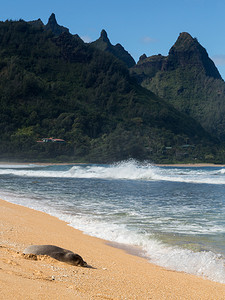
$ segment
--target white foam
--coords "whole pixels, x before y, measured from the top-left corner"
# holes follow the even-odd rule
[[[216,184],[225,184],[225,177],[222,175],[225,173],[225,169],[216,170],[212,169],[184,168],[163,168],[154,166],[148,163],[141,164],[133,160],[126,161],[111,165],[76,165],[71,167],[67,170],[57,168],[57,166],[53,169],[48,169],[45,165],[45,168],[37,168],[32,165],[23,166],[14,165],[16,166],[8,166],[0,167],[0,175],[5,175],[3,174],[29,177],[70,178],[90,178],[113,179],[142,180],[170,181],[175,182],[195,183]]]
[[[45,212],[69,223],[69,225],[84,232],[86,234],[90,235],[110,241],[128,245],[140,247],[145,253],[150,262],[167,268],[172,270],[181,271],[204,277],[217,282],[225,283],[225,259],[210,251],[194,252],[190,250],[177,247],[169,246],[157,240],[149,234],[146,234],[134,228],[129,228],[124,224],[112,222],[108,222],[94,216],[78,214],[72,215],[68,213],[65,213],[49,204],[34,198],[30,199],[28,196],[21,194],[14,195],[13,193],[1,191],[1,198],[14,203],[22,205],[41,211]]]
[[[38,197],[36,200],[33,193],[32,199],[27,195],[22,193],[15,195],[5,192],[1,192],[1,198],[5,199],[11,202],[27,206],[48,213],[68,222],[72,226],[83,231],[87,234],[115,242],[138,246],[143,249],[151,262],[167,268],[202,276],[218,282],[225,283],[225,274],[224,259],[211,251],[194,252],[190,250],[166,245],[153,238],[153,236],[147,235],[135,228],[128,227],[124,224],[115,223],[99,219],[102,217],[78,215],[74,216],[68,213],[63,213],[63,202],[59,203],[60,207],[54,208],[47,200],[41,201]],[[0,174],[28,177],[84,178],[116,179],[129,180],[155,180],[194,183],[221,184],[225,184],[225,169],[209,168],[162,168],[154,166],[148,163],[142,164],[132,160],[111,165],[78,165],[63,167],[37,167],[33,165],[0,165]],[[182,223],[170,222],[170,218],[162,220],[159,216],[158,223],[166,222],[167,225],[164,231],[173,232],[193,234],[204,233],[208,234],[216,232],[222,234],[225,232],[224,226],[206,220],[202,228],[192,222],[186,224]],[[134,211],[130,214],[136,215],[140,218],[138,211]],[[86,206],[93,205],[87,201]],[[177,209],[173,206],[173,210]],[[185,208],[190,210],[190,207]]]
[[[40,167],[39,165],[33,164],[0,164],[0,169],[20,169],[31,168]]]
[[[139,233],[127,229],[125,225],[115,224],[110,224],[106,222],[93,221],[89,217],[79,216],[81,217],[69,216],[65,216],[57,213],[58,217],[68,222],[73,227],[82,231],[86,234],[114,242],[128,245],[137,246],[144,250],[147,257],[153,263],[167,268],[173,270],[180,271],[204,277],[217,282],[225,283],[225,262],[223,258],[210,251],[194,252],[190,250],[177,247],[168,246],[150,236]]]
[[[224,259],[218,255],[210,251],[194,252],[190,250],[186,249],[182,249],[177,247],[167,247],[153,242],[149,248],[149,244],[145,246],[146,251],[151,258],[151,261],[154,263],[172,270],[181,271],[192,274],[204,277],[214,281],[225,283],[225,272]]]

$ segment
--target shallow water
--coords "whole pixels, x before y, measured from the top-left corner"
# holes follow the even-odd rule
[[[168,268],[203,276],[213,280],[225,283],[225,195],[225,168],[219,167],[157,167],[150,164],[140,164],[132,160],[112,165],[57,165],[51,166],[25,165],[0,165],[0,198],[46,212],[70,223],[70,225],[87,233],[113,242],[140,247],[150,261]]]

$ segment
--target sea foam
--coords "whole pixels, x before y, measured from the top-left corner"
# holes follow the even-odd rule
[[[68,222],[70,226],[80,230],[87,234],[117,243],[140,247],[149,261],[172,270],[182,271],[204,277],[218,282],[225,283],[225,274],[224,257],[211,251],[195,251],[179,246],[172,246],[158,239],[150,230],[146,231],[144,222],[145,218],[149,218],[149,222],[158,222],[158,229],[162,225],[165,234],[172,232],[180,234],[184,233],[189,235],[206,234],[224,233],[223,221],[214,223],[215,219],[209,220],[203,220],[204,214],[197,216],[197,222],[183,222],[183,218],[179,219],[180,207],[174,205],[175,198],[179,202],[183,196],[180,190],[180,185],[168,185],[174,188],[172,206],[168,206],[168,198],[165,206],[159,206],[165,199],[164,190],[162,195],[158,193],[158,199],[155,206],[150,207],[156,215],[147,215],[146,210],[138,210],[140,203],[136,197],[132,209],[122,211],[112,203],[109,193],[105,196],[110,199],[103,208],[105,198],[100,198],[100,191],[96,191],[97,195],[94,199],[82,198],[84,186],[92,184],[93,189],[98,181],[94,179],[103,179],[101,185],[104,181],[109,188],[108,179],[123,185],[128,182],[130,186],[134,186],[134,181],[143,183],[137,189],[146,188],[145,181],[162,181],[176,182],[214,184],[225,184],[224,168],[180,168],[158,167],[148,163],[142,164],[131,160],[111,165],[99,165],[47,166],[20,165],[22,167],[11,165],[0,167],[0,174],[4,180],[10,180],[8,189],[0,191],[0,197],[8,201],[48,213]],[[73,205],[76,209],[69,209],[68,204],[60,194],[60,184],[57,191],[58,186],[53,184],[67,178],[89,179],[95,180],[79,180],[81,189]],[[51,186],[54,191],[52,197],[46,180],[39,181],[44,184],[46,193],[38,193],[38,178],[57,178],[57,182],[52,179]],[[192,205],[182,205],[182,214],[186,208],[187,214],[196,212]],[[194,204],[199,210],[204,204],[203,211],[208,208],[205,204],[205,199],[201,197],[200,205],[195,200]],[[140,224],[129,225],[125,220],[131,216],[137,219]],[[32,177],[24,190],[20,188],[21,182],[27,182],[26,177]],[[19,177],[18,188],[15,184],[15,195],[11,184],[18,179],[14,176]],[[220,206],[220,213],[224,212],[222,201]],[[164,210],[165,215],[160,215],[160,207]],[[115,215],[109,219],[112,208]],[[101,215],[101,209],[106,209],[105,215]],[[68,181],[74,185],[78,184],[78,181]],[[123,198],[124,204],[128,203],[128,198]],[[171,208],[175,218],[171,219]],[[29,193],[25,190],[32,185]],[[119,219],[116,214],[123,214]],[[201,188],[197,190],[202,194]],[[63,181],[62,187],[67,181]],[[161,187],[166,185],[162,183]]]
[[[54,215],[61,219],[68,221],[69,225],[84,232],[86,234],[121,244],[121,249],[123,245],[127,245],[139,247],[140,251],[140,254],[144,255],[150,262],[168,269],[185,272],[188,273],[203,277],[210,280],[225,283],[225,261],[223,257],[210,251],[195,252],[191,250],[165,244],[148,234],[139,233],[135,231],[128,230],[124,224],[110,224],[106,222],[93,221],[88,217],[81,216],[79,217],[71,216],[55,213]]]
[[[53,170],[51,166],[37,167],[30,165],[25,166],[21,165],[10,166],[4,165],[4,167],[0,167],[0,175],[11,175],[28,177],[71,178],[89,178],[109,179],[142,180],[147,180],[179,182],[205,184],[225,184],[225,176],[222,176],[225,172],[223,168],[214,170],[209,168],[208,171],[196,169],[196,170],[187,167],[179,168],[175,168],[158,167],[148,163],[139,163],[133,159],[128,161],[122,162],[110,165],[78,165],[70,166],[65,169],[64,167]]]

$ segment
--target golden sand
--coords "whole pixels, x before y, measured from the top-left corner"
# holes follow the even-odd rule
[[[193,299],[197,300],[204,299],[225,299],[225,285],[184,273],[167,270],[149,263],[146,259],[127,253],[123,250],[109,246],[106,241],[85,235],[69,226],[64,222],[47,214],[0,200],[0,220],[1,234],[0,257],[0,299],[139,299],[143,300],[148,299]],[[81,255],[86,262],[94,268],[84,268],[69,265],[46,256],[28,257],[21,253],[30,244],[53,244],[70,250]]]

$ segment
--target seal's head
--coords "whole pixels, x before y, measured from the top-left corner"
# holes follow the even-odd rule
[[[69,253],[65,254],[64,260],[70,264],[77,266],[79,266],[86,267],[87,265],[87,264],[82,258],[80,255],[72,253]]]

